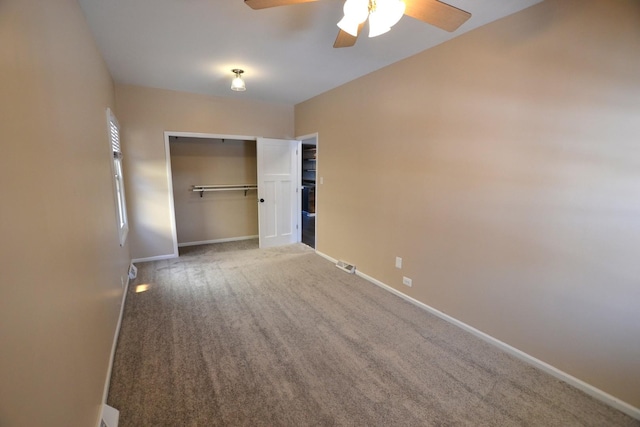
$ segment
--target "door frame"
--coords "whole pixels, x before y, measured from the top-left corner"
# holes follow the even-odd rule
[[[257,141],[257,136],[252,136],[234,135],[186,132],[168,131],[164,132],[165,149],[166,167],[168,191],[168,200],[170,208],[170,218],[173,248],[173,253],[165,258],[175,258],[179,257],[179,253],[177,237],[177,230],[174,199],[173,182],[171,164],[170,141],[170,137],[185,137],[207,139],[224,139],[250,141]]]
[[[318,132],[315,132],[297,137],[294,139],[301,141],[300,150],[306,140],[314,140],[316,148],[316,176],[315,199],[315,222],[314,233],[315,249],[317,252],[318,242],[318,198],[319,188],[322,180],[319,174],[319,139]],[[298,216],[301,217],[302,211],[302,174],[300,174],[300,178],[298,184],[300,189],[300,193],[298,199]],[[298,230],[298,234],[297,238],[298,242],[302,242],[302,226],[300,226]],[[302,153],[300,153],[299,159],[298,170],[301,170],[302,166]]]

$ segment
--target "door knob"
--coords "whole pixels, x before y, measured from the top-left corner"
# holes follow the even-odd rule
[[[260,203],[264,203],[265,200],[262,198],[260,199],[259,200]]]

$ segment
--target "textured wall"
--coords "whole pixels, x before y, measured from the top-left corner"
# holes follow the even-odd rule
[[[121,276],[126,276],[129,259],[128,247],[119,247],[111,164],[112,156],[107,134],[106,108],[114,105],[113,84],[76,1],[2,0],[0,5],[0,132],[3,141],[0,162],[1,201],[0,206],[0,374],[0,426],[93,426],[97,424],[112,344],[122,296]]]
[[[640,215],[640,4],[636,1],[547,1],[295,106],[297,135],[319,131],[319,176],[325,179],[318,191],[318,251],[352,262],[362,271],[446,313],[640,408]],[[404,258],[404,270],[393,268],[396,255]],[[402,286],[402,275],[413,278],[413,288]]]
[[[232,135],[275,137],[293,137],[293,106],[229,98],[213,97],[165,90],[123,85],[116,85],[116,98],[118,117],[123,129],[123,138],[126,142],[125,155],[127,194],[130,200],[131,242],[132,257],[137,259],[168,255],[173,253],[171,224],[164,135],[165,131],[187,132]]]

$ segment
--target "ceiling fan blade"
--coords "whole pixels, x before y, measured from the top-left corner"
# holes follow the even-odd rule
[[[340,29],[333,46],[335,48],[351,47],[351,46],[355,45],[357,38],[346,32]]]
[[[311,2],[318,1],[316,0],[245,0],[245,4],[254,9],[261,9],[282,6]]]
[[[354,46],[357,40],[357,36],[353,36],[350,34],[340,29],[333,46],[334,48],[338,48],[349,47]],[[359,35],[364,25],[364,22],[359,25],[357,34]]]
[[[436,0],[406,0],[406,4],[405,15],[412,17],[447,31],[452,32],[459,28],[465,22],[471,17],[470,13],[447,4]]]

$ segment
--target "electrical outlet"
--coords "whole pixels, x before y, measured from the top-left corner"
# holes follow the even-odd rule
[[[124,287],[126,282],[125,281],[125,276],[121,276],[121,286]]]
[[[402,283],[407,286],[410,287],[412,287],[412,279],[411,279],[407,277],[403,276],[403,278]]]
[[[396,257],[395,263],[395,267],[399,269],[403,268],[402,267],[402,258],[400,257]]]

